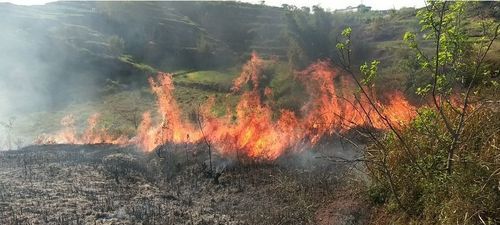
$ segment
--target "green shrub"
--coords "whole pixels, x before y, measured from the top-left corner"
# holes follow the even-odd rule
[[[396,141],[394,135],[389,135],[381,141],[387,147],[383,150],[375,145],[370,148],[368,159],[372,162],[384,163],[383,167],[369,163],[372,178],[376,178],[373,185],[368,192],[371,201],[377,204],[384,204],[385,212],[397,218],[405,218],[404,222],[394,222],[404,224],[408,222],[422,224],[483,224],[498,224],[500,220],[500,151],[497,145],[500,141],[500,113],[495,105],[473,109],[465,125],[460,144],[454,157],[454,168],[452,174],[448,174],[446,169],[447,153],[451,143],[451,137],[444,135],[445,124],[437,117],[434,110],[427,108],[421,109],[419,115],[401,134],[407,141],[415,158],[413,160],[403,149],[400,142]],[[445,113],[452,115],[452,110],[448,109]],[[391,189],[391,180],[395,191]],[[388,179],[389,173],[392,180]],[[424,170],[418,169],[417,165]]]

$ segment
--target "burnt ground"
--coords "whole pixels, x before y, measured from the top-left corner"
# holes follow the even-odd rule
[[[336,152],[338,156],[350,158],[355,156],[352,150],[324,148],[299,154],[290,154],[274,162],[240,163],[213,157],[214,172],[210,173],[206,151],[203,146],[170,146],[166,152],[145,154],[130,147],[106,145],[53,145],[27,147],[21,150],[0,152],[0,224],[218,224],[364,224],[368,210],[363,200],[357,197],[356,190],[345,185],[346,181],[352,179],[354,170],[343,163],[335,163],[317,156]],[[190,149],[199,149],[194,154]],[[213,174],[221,175],[216,180]]]

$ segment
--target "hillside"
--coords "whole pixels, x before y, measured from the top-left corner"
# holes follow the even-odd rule
[[[0,105],[0,116],[5,120],[16,115],[21,124],[26,123],[21,130],[47,131],[58,125],[58,120],[66,114],[75,112],[81,122],[94,111],[106,111],[107,102],[131,102],[125,98],[129,92],[138,93],[145,99],[142,109],[152,104],[152,95],[147,89],[147,77],[159,71],[175,72],[176,96],[183,107],[188,109],[209,96],[228,92],[243,63],[247,61],[252,51],[277,64],[267,71],[268,83],[275,92],[277,106],[292,108],[303,98],[300,85],[291,82],[294,70],[299,70],[320,59],[338,60],[335,44],[339,41],[341,30],[348,26],[353,28],[353,62],[355,66],[372,59],[380,59],[380,77],[376,80],[383,89],[397,89],[413,93],[415,84],[408,82],[408,75],[401,66],[407,64],[406,50],[401,43],[404,32],[418,30],[418,21],[415,17],[416,9],[408,8],[397,10],[357,12],[328,12],[318,7],[300,9],[289,5],[277,7],[230,2],[56,2],[40,6],[19,6],[0,2],[1,22],[0,51],[8,53],[0,55]],[[498,3],[486,3],[478,5],[481,10],[494,8]],[[490,10],[484,15],[498,19],[498,13]],[[469,12],[472,23],[477,15],[476,9]],[[37,126],[31,125],[33,120],[40,121]],[[500,49],[497,41],[494,52]]]
[[[146,77],[158,71],[189,71],[201,69],[210,70],[237,66],[246,59],[251,51],[256,51],[265,56],[277,55],[281,58],[286,58],[286,44],[282,36],[286,27],[285,11],[280,8],[238,3],[184,2],[57,2],[39,6],[19,6],[6,3],[0,3],[0,12],[3,18],[0,25],[4,35],[0,36],[0,51],[10,53],[0,55],[0,70],[3,78],[0,82],[0,104],[9,106],[0,112],[6,118],[14,112],[30,112],[65,107],[68,103],[86,101],[101,96],[103,88],[115,81],[125,84],[129,88],[146,85]]]
[[[285,4],[280,7],[234,2],[59,1],[39,6],[22,6],[0,3],[0,171],[0,224],[261,224],[429,224],[500,224],[500,46],[500,2],[430,1],[421,9],[373,10],[365,5],[330,11],[319,6],[301,7]]]

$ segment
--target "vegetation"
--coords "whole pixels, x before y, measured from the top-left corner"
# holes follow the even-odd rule
[[[132,88],[147,86],[147,76],[153,75],[158,71],[188,71],[195,73],[199,71],[196,83],[202,83],[207,85],[189,88],[198,89],[214,85],[216,90],[227,88],[226,81],[202,71],[211,71],[215,73],[230,74],[222,79],[228,79],[238,73],[236,68],[244,62],[253,50],[266,59],[275,59],[282,63],[287,63],[290,68],[277,71],[277,77],[285,78],[291,71],[303,68],[316,60],[329,58],[336,62],[340,61],[335,49],[342,30],[348,26],[352,28],[352,61],[357,67],[369,59],[378,58],[380,75],[375,81],[381,87],[405,89],[411,91],[418,86],[413,79],[405,76],[399,65],[411,64],[404,54],[401,38],[406,30],[417,31],[418,21],[415,17],[415,9],[409,8],[398,10],[377,11],[365,9],[357,12],[328,11],[318,6],[310,8],[299,8],[288,5],[276,7],[238,3],[200,2],[129,2],[125,3],[109,2],[55,2],[43,6],[31,7],[1,4],[0,9],[8,20],[0,25],[6,35],[0,39],[0,47],[11,54],[0,57],[6,76],[0,83],[7,86],[26,85],[19,77],[21,75],[41,81],[29,85],[32,93],[22,93],[17,88],[7,89],[14,99],[28,96],[51,96],[36,102],[36,106],[28,101],[16,101],[16,112],[30,113],[42,110],[62,110],[70,103],[83,103],[99,99],[108,93],[102,91],[110,81],[117,82],[129,87],[120,89],[125,92]],[[471,18],[476,18],[478,11],[493,8],[495,4],[481,3],[473,10],[465,12]],[[497,15],[493,12],[484,15],[492,19]],[[464,19],[464,23],[470,23],[475,26],[472,19]],[[183,76],[176,76],[180,83],[185,81]],[[30,71],[40,71],[34,78]],[[497,42],[491,51],[500,49]],[[287,99],[279,99],[286,105]]]
[[[273,91],[263,94],[263,101],[277,113],[282,109],[290,109],[299,115],[308,97],[301,82],[296,80],[295,73],[320,60],[328,60],[356,82],[358,90],[356,100],[367,99],[372,109],[391,131],[385,133],[361,127],[354,134],[371,139],[363,157],[353,161],[364,161],[369,179],[364,195],[372,205],[371,223],[376,224],[500,224],[499,88],[500,50],[499,2],[454,2],[432,1],[423,9],[404,8],[399,10],[376,11],[361,5],[356,12],[326,10],[318,6],[300,8],[289,5],[278,7],[230,2],[58,2],[36,7],[29,7],[0,4],[0,11],[9,21],[0,25],[6,35],[0,37],[0,45],[13,55],[0,56],[0,68],[7,74],[0,81],[0,87],[11,88],[6,91],[0,90],[0,103],[5,92],[11,99],[5,106],[15,105],[16,119],[0,123],[4,135],[0,137],[0,149],[14,149],[30,138],[17,135],[49,133],[60,129],[60,119],[67,114],[76,115],[78,130],[94,112],[101,112],[99,126],[113,134],[136,135],[143,112],[156,110],[155,99],[148,86],[147,77],[162,71],[172,72],[175,86],[174,95],[182,111],[202,130],[204,125],[198,114],[199,106],[211,96],[215,97],[214,114],[221,117],[241,98],[230,90],[243,64],[254,50],[265,59],[261,88],[268,87]],[[77,153],[44,151],[38,154],[54,157],[46,176],[43,159],[18,165],[0,157],[0,164],[18,177],[13,178],[2,172],[0,176],[26,185],[27,176],[57,177],[75,170],[88,175],[84,180],[96,182],[88,189],[106,188],[106,194],[118,187],[124,190],[134,187],[121,202],[142,200],[133,193],[144,187],[156,201],[151,212],[128,205],[124,209],[134,223],[157,217],[160,223],[171,224],[171,217],[184,223],[198,221],[202,225],[214,209],[222,218],[207,220],[225,223],[251,220],[261,223],[315,224],[315,212],[334,191],[333,177],[338,175],[328,164],[302,168],[283,166],[256,168],[237,167],[222,175],[216,165],[232,166],[212,152],[210,143],[205,139],[203,144],[165,146],[159,154],[141,155],[133,150],[113,149],[102,156],[98,151],[74,148]],[[379,92],[402,90],[418,108],[415,118],[409,125],[397,126],[388,120],[373,99],[370,91],[375,85]],[[88,204],[98,204],[102,213],[123,210],[110,203],[114,199],[108,196],[105,200],[91,200]],[[253,214],[248,216],[248,208],[255,205],[250,201],[232,206],[224,202],[225,197],[236,203],[241,196],[264,204]],[[84,159],[92,161],[66,169],[60,159],[75,161]],[[15,206],[11,206],[3,222],[17,221]],[[199,176],[207,172],[207,159],[210,175],[218,174],[214,184]],[[1,188],[18,191],[17,186],[0,182],[0,197],[5,198]],[[4,154],[20,162],[28,152]],[[209,155],[196,154],[188,148],[208,149]],[[192,214],[201,213],[195,220],[179,210],[179,205]],[[40,187],[35,185],[32,198],[42,198]],[[167,206],[174,210],[165,215],[156,212]],[[114,181],[97,186],[102,176]],[[31,96],[48,96],[44,101],[30,100]],[[224,214],[235,206],[238,216]],[[76,189],[71,181],[63,185]],[[242,188],[241,181],[247,184],[248,190]],[[18,94],[19,90],[35,92]],[[168,191],[155,188],[168,186]],[[357,186],[347,193],[359,191]],[[51,217],[44,222],[58,220]],[[139,182],[143,187],[132,185]]]
[[[485,60],[500,32],[498,22],[487,20],[478,21],[482,29],[479,35],[473,36],[462,21],[467,5],[463,2],[429,2],[427,7],[418,11],[417,16],[420,20],[422,39],[417,34],[409,32],[404,35],[405,42],[414,55],[414,67],[412,76],[422,76],[416,92],[424,102],[430,102],[429,106],[418,109],[418,116],[412,123],[402,129],[395,128],[387,121],[392,131],[382,138],[375,138],[374,143],[366,154],[367,166],[373,182],[369,192],[370,198],[382,208],[373,223],[420,224],[496,224],[500,222],[500,197],[499,192],[500,164],[498,160],[498,149],[495,143],[499,142],[498,129],[498,108],[497,102],[498,85],[491,66]],[[364,75],[363,84],[371,83],[376,72],[378,62],[369,65],[363,64],[360,69]],[[422,48],[422,42],[433,49],[431,53]]]

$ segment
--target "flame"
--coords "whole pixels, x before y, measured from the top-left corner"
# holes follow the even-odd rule
[[[387,104],[384,104],[378,99],[374,89],[369,87],[363,87],[364,93],[359,88],[351,76],[341,75],[339,71],[332,68],[328,62],[324,61],[320,61],[298,74],[312,98],[302,109],[306,111],[305,121],[312,143],[316,142],[322,137],[333,132],[344,132],[358,126],[370,126],[379,129],[387,129],[390,125],[394,127],[399,127],[412,119],[415,115],[415,107],[410,104],[401,92],[395,91],[386,94]]]
[[[137,137],[137,142],[143,149],[150,151],[163,144],[170,143],[198,142],[205,138],[222,156],[233,157],[245,157],[257,160],[274,160],[287,151],[300,151],[299,145],[305,142],[315,145],[322,137],[338,132],[344,132],[357,126],[372,126],[378,129],[387,129],[389,124],[395,127],[403,125],[414,117],[414,108],[404,97],[401,92],[395,91],[386,95],[386,105],[377,99],[373,88],[364,87],[371,100],[371,104],[366,96],[357,92],[357,87],[351,77],[342,74],[325,61],[321,61],[298,73],[297,78],[302,81],[310,97],[309,101],[303,106],[299,116],[292,111],[282,108],[277,119],[273,119],[273,109],[268,105],[263,103],[261,97],[259,83],[265,64],[254,52],[248,63],[244,65],[240,76],[234,80],[232,91],[237,92],[244,90],[247,83],[252,87],[243,92],[234,112],[221,117],[216,117],[210,112],[214,102],[214,98],[210,98],[200,109],[197,116],[198,123],[184,119],[173,95],[174,88],[171,75],[167,73],[159,73],[156,82],[153,78],[149,79],[150,85],[157,98],[158,110],[161,120],[160,124],[153,125],[150,113],[145,113]],[[268,98],[272,96],[272,89],[265,87],[263,94]],[[376,106],[377,110],[372,107],[372,103]]]
[[[173,95],[174,88],[171,74],[165,73],[159,73],[156,81],[151,77],[148,79],[153,92],[157,97],[157,102],[158,112],[161,118],[161,124],[153,125],[151,114],[147,112],[143,114],[143,119],[139,127],[137,138],[138,145],[144,149],[151,151],[157,146],[168,142],[181,143],[190,142],[190,137],[194,140],[199,141],[201,138],[201,132],[196,129],[195,125],[187,121],[183,120],[181,111]]]
[[[87,121],[88,125],[84,132],[79,136],[76,131],[75,120],[74,116],[70,114],[66,116],[61,119],[61,124],[64,128],[55,134],[50,135],[44,134],[38,136],[34,142],[37,144],[99,144],[103,143],[112,144],[125,144],[128,142],[128,138],[124,136],[121,136],[117,138],[111,135],[103,128],[98,128],[98,123],[100,119],[100,114],[96,113],[89,117]]]
[[[153,117],[150,112],[145,112],[137,132],[137,136],[130,140],[125,137],[114,137],[98,126],[100,115],[95,114],[88,118],[88,126],[81,135],[76,134],[75,119],[71,114],[60,121],[64,128],[54,135],[43,135],[38,138],[36,144],[52,144],[56,143],[87,144],[105,143],[118,144],[134,143],[146,151],[152,151],[159,146],[169,143],[194,143],[206,141],[222,156],[236,158],[247,158],[253,160],[274,160],[288,151],[301,151],[304,144],[313,145],[319,142],[323,137],[337,133],[342,133],[359,126],[370,126],[378,129],[401,128],[415,116],[415,107],[409,103],[400,91],[385,93],[383,102],[378,99],[374,87],[359,87],[351,76],[342,73],[325,61],[320,61],[297,73],[295,78],[302,83],[309,97],[307,101],[297,114],[289,109],[281,109],[277,118],[271,106],[272,101],[263,102],[262,98],[273,99],[273,90],[268,87],[261,87],[259,82],[266,64],[256,53],[252,53],[251,58],[243,67],[240,75],[233,81],[232,93],[243,92],[235,109],[228,109],[225,116],[218,117],[213,115],[212,110],[216,98],[211,97],[199,109],[195,119],[188,120],[176,102],[174,95],[175,88],[171,74],[160,72],[156,78],[150,77],[148,81],[157,99],[157,116]]]

